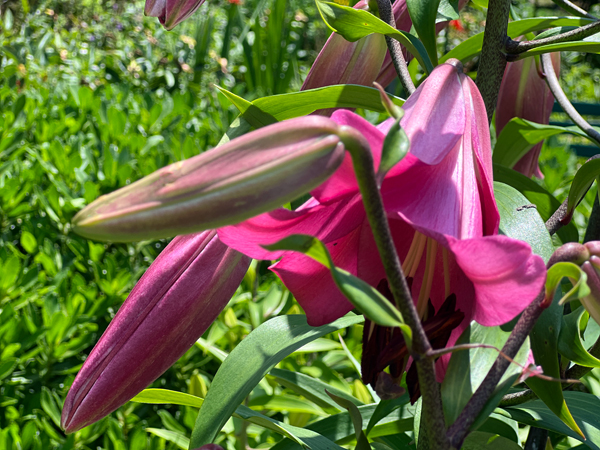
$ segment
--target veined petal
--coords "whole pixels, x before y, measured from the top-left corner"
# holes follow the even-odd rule
[[[503,324],[511,320],[524,310],[537,296],[544,285],[546,277],[546,270],[545,265],[541,257],[532,253],[530,246],[523,242],[504,236],[499,235],[461,241],[448,237],[447,243],[461,269],[474,286],[475,295],[473,319],[485,326],[494,326]]]
[[[331,177],[310,193],[321,203],[328,203],[348,194],[358,192],[358,186],[350,154],[347,152],[341,165]],[[374,161],[375,168],[377,168],[381,159],[381,151],[385,134],[376,127],[358,115],[347,110],[338,110],[330,118],[339,125],[345,125],[350,126],[359,131],[369,142]]]
[[[459,72],[453,64],[441,64],[431,74],[407,100],[403,107],[405,114],[401,123],[410,140],[410,153],[426,164],[438,164],[454,147],[464,132],[466,121],[466,109],[461,80],[465,75]]]
[[[364,209],[359,195],[344,197],[336,202],[325,205],[316,204],[312,207],[303,207],[296,211],[291,211],[281,208],[258,216],[236,225],[222,228],[218,230],[219,236],[224,243],[253,258],[260,259],[274,260],[282,256],[285,252],[271,252],[264,249],[262,245],[272,244],[293,234],[306,234],[316,236],[326,243],[343,237],[359,226],[364,218]],[[311,204],[315,203],[314,199],[310,199]]]
[[[476,85],[469,77],[465,77],[463,84],[466,99],[470,97],[471,131],[471,135],[472,149],[476,163],[474,167],[478,183],[480,196],[482,215],[483,235],[494,235],[498,233],[500,218],[496,204],[493,189],[493,172],[491,146],[489,128],[487,120],[487,114],[483,100]]]
[[[306,313],[309,326],[320,326],[331,322],[342,316],[353,309],[353,305],[344,297],[335,284],[331,275],[330,270],[314,260],[299,253],[289,252],[271,268],[281,279],[286,286],[294,295]],[[360,226],[348,234],[326,245],[336,266],[356,275],[358,262],[358,249],[362,227]]]

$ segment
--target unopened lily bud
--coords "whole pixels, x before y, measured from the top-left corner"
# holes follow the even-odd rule
[[[66,433],[72,433],[103,418],[131,399],[155,380],[184,354],[208,328],[230,300],[243,278],[250,263],[250,258],[228,247],[219,240],[215,231],[211,230],[202,233],[177,237],[166,247],[138,282],[88,357],[71,386],[63,407],[61,425]]]
[[[600,256],[600,241],[590,241],[584,244],[583,244],[589,252],[591,255]]]
[[[339,84],[355,84],[371,87],[376,80],[385,87],[390,84],[397,75],[389,57],[384,36],[376,33],[370,35],[355,42],[349,42],[334,32],[330,37],[317,57],[303,85],[302,90],[314,89],[321,87]],[[397,30],[409,31],[412,25],[405,0],[397,0],[393,5],[393,11]],[[353,8],[358,9],[368,9],[369,7],[365,0],[361,0]]]
[[[235,139],[221,146],[184,161],[169,165],[130,185],[98,199],[77,214],[73,220],[74,232],[88,238],[121,242],[160,238],[206,230],[237,223],[280,206],[295,199],[320,185],[339,167],[345,156],[345,151],[338,136],[339,126],[328,118],[316,116],[308,116],[270,125]]]
[[[550,267],[556,263],[561,262],[571,262],[578,265],[581,265],[590,258],[590,251],[586,243],[586,245],[571,242],[563,245],[557,249],[555,251],[548,262],[547,267]]]
[[[198,9],[204,2],[204,0],[146,0],[144,14],[151,17],[157,17],[159,21],[167,30],[171,30],[177,25],[186,19]]]
[[[512,118],[517,117],[541,124],[548,124],[554,101],[553,95],[547,85],[543,74],[536,63],[536,59],[532,57],[507,64],[500,88],[496,111],[496,130],[497,136]],[[544,178],[539,168],[538,161],[543,142],[539,142],[515,164],[514,169],[519,172],[529,177],[534,176]],[[551,54],[554,71],[558,74],[560,70],[560,52]]]

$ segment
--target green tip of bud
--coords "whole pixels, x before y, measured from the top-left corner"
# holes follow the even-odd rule
[[[382,86],[378,82],[373,82],[373,85],[379,90],[382,103],[387,113],[396,120],[400,120],[404,115],[403,109],[398,106],[394,104],[387,94]]]

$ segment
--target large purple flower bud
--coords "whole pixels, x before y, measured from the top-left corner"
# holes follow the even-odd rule
[[[517,117],[541,124],[548,124],[554,101],[552,93],[548,87],[541,69],[536,62],[536,58],[531,57],[507,64],[500,89],[496,112],[496,134],[499,135],[503,128],[512,118]],[[534,175],[543,179],[543,175],[539,168],[538,161],[543,142],[539,142],[515,164],[514,169],[529,177]],[[560,69],[560,52],[551,54],[554,69],[558,76]]]
[[[264,127],[187,160],[169,165],[130,185],[99,198],[77,214],[72,221],[75,232],[88,238],[121,242],[167,237],[217,228],[237,223],[280,206],[297,198],[315,188],[332,175],[344,159],[345,150],[338,137],[339,125],[325,117],[309,116],[289,120]]]
[[[372,34],[355,42],[349,42],[336,33],[332,33],[314,63],[301,89],[306,90],[338,84],[356,84],[370,87],[375,80],[385,87],[397,76],[388,52],[384,36],[379,34]],[[409,31],[412,24],[408,11],[405,0],[397,0],[392,6],[397,28],[404,31]],[[357,9],[368,9],[367,0],[361,0],[353,7]]]
[[[249,258],[223,244],[216,235],[215,231],[210,230],[202,233],[176,237],[163,251],[141,278],[90,354],[74,381],[67,396],[62,412],[61,425],[67,433],[72,433],[103,418],[128,401],[154,381],[184,354],[207,329],[226,305],[244,277],[250,262]]]

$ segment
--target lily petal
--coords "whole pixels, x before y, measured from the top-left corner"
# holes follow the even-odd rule
[[[520,313],[534,300],[541,290],[545,282],[545,265],[541,257],[532,253],[530,246],[526,243],[504,236],[499,235],[461,241],[448,237],[447,242],[456,259],[458,265],[473,284],[475,289],[476,300],[472,307],[474,308],[473,319],[484,326],[494,326],[506,323]]]

